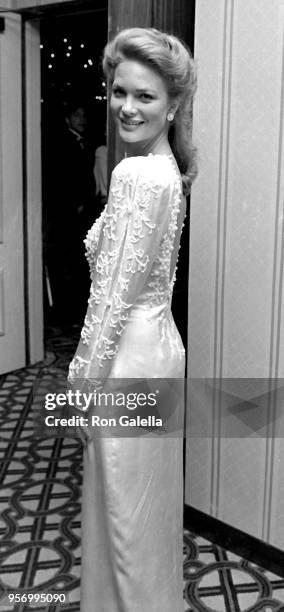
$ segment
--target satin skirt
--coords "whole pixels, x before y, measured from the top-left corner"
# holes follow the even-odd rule
[[[84,464],[82,514],[81,612],[183,612],[183,530],[183,432],[173,437],[160,436],[118,437],[94,437],[84,450]],[[184,350],[170,311],[166,305],[148,308],[144,306],[133,309],[120,343],[120,350],[115,360],[111,374],[111,378],[184,378]],[[183,400],[177,410],[183,412]]]

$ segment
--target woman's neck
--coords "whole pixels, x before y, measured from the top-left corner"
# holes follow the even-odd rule
[[[163,134],[155,138],[150,141],[149,140],[141,142],[133,143],[124,143],[125,155],[126,157],[137,156],[146,156],[152,153],[152,154],[171,155],[172,153],[168,140],[167,135]]]

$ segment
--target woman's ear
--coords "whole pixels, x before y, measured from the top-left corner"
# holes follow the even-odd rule
[[[178,109],[180,101],[180,100],[175,99],[177,100],[172,101],[172,102],[169,108],[168,114],[173,115],[173,117],[174,117]]]
[[[178,106],[179,105],[172,106],[174,105],[172,105],[169,110],[167,114],[167,119],[170,123],[171,122],[174,120],[175,116]]]

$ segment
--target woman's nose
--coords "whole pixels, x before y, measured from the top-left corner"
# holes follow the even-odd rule
[[[122,106],[122,112],[126,114],[135,114],[136,111],[134,101],[132,97],[128,96],[127,96],[124,101],[124,102]]]

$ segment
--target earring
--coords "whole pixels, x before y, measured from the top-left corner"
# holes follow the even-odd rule
[[[167,114],[167,119],[169,122],[173,121],[174,117],[174,113],[170,112]]]

